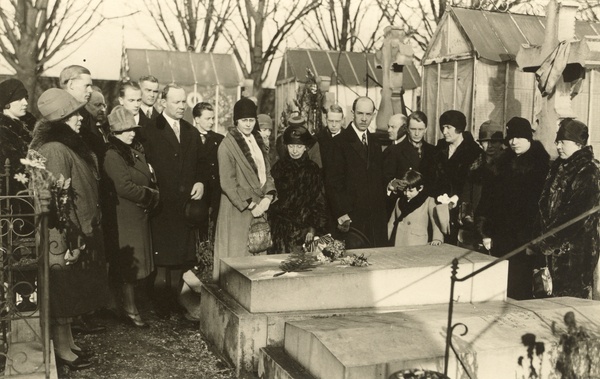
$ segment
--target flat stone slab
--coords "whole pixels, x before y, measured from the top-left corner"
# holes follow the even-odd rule
[[[335,263],[320,265],[310,271],[287,273],[277,277],[273,276],[280,272],[279,265],[289,255],[277,255],[225,258],[221,260],[220,287],[251,313],[354,308],[368,308],[447,303],[449,296],[451,261],[455,258],[459,259],[459,277],[476,270],[493,261],[493,257],[446,244],[439,246],[418,246],[398,248],[394,247],[388,248],[349,250],[349,253],[364,254],[372,265],[365,267],[353,267]],[[502,262],[472,279],[457,283],[455,291],[457,302],[502,301],[506,299],[506,289],[508,262]]]
[[[338,317],[287,322],[285,333],[284,351],[317,378],[348,379],[387,378],[398,370],[419,368],[442,372],[447,320],[447,306],[429,305],[410,310],[394,313]],[[528,333],[534,334],[537,342],[543,342],[546,351],[542,360],[533,362],[535,367],[541,367],[541,378],[549,378],[556,361],[558,336],[553,335],[551,328],[554,322],[562,332],[566,329],[563,318],[568,311],[574,312],[578,325],[595,334],[600,330],[600,303],[589,300],[569,298],[552,298],[552,299],[471,304],[455,304],[454,323],[464,323],[468,328],[468,334],[460,336],[464,329],[456,327],[453,342],[473,378],[500,379],[528,376],[526,369],[518,364],[520,357],[524,365],[528,368],[527,349],[522,343],[522,337]],[[463,370],[451,353],[448,376],[452,378],[466,377]]]

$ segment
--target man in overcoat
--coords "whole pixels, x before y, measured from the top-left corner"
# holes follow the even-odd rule
[[[425,190],[429,192],[433,175],[434,164],[433,160],[435,147],[424,140],[428,121],[426,115],[420,111],[415,111],[407,118],[406,123],[407,129],[406,138],[402,139],[399,143],[391,145],[384,151],[384,171],[385,179],[388,184],[394,179],[400,179],[410,169],[420,172],[423,177],[425,185]]]
[[[340,231],[346,232],[351,226],[363,233],[374,247],[386,246],[388,243],[386,230],[385,197],[386,186],[383,174],[383,160],[381,146],[377,140],[367,129],[375,113],[375,105],[369,97],[358,97],[352,105],[353,119],[349,126],[333,139],[332,150],[330,156],[330,163],[326,167],[325,183],[327,196]]]
[[[331,104],[326,110],[326,127],[321,129],[315,136],[319,144],[321,159],[323,167],[323,171],[326,171],[325,167],[329,162],[329,156],[331,153],[331,147],[333,142],[333,138],[339,134],[342,130],[344,116],[342,107],[337,104]]]
[[[157,269],[154,292],[157,312],[162,316],[168,316],[169,310],[178,307],[175,300],[180,289],[182,274],[196,263],[195,246],[195,233],[184,217],[184,208],[187,200],[200,200],[204,194],[205,174],[202,170],[203,164],[200,153],[201,147],[200,135],[197,129],[183,119],[186,103],[186,95],[184,89],[175,84],[169,84],[163,90],[163,113],[150,125],[141,129],[143,143],[148,163],[152,166],[155,172],[160,192],[160,204],[151,218],[151,224],[154,262]]]

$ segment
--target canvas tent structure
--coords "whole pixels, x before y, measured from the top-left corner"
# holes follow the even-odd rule
[[[441,136],[437,123],[440,114],[449,109],[458,109],[467,115],[468,128],[476,137],[480,124],[489,119],[495,120],[503,125],[514,116],[520,116],[532,121],[533,127],[556,127],[556,125],[536,125],[541,99],[534,74],[521,71],[514,60],[522,44],[542,45],[545,34],[545,17],[479,10],[449,7],[430,42],[422,61],[423,69],[422,108],[431,121],[432,128],[428,128],[428,141],[433,142]],[[586,76],[579,93],[572,101],[573,112],[578,119],[590,126],[590,143],[596,151],[600,151],[600,130],[594,130],[600,123],[600,113],[593,109],[600,99],[600,86],[598,85],[600,62],[587,62],[586,67]],[[576,21],[575,32],[577,38],[600,35],[600,23]]]
[[[154,75],[159,81],[161,88],[170,83],[176,83],[185,89],[187,96],[187,107],[185,119],[192,121],[191,110],[197,102],[204,101],[214,104],[216,116],[214,130],[223,134],[232,123],[233,106],[240,96],[241,78],[237,64],[232,54],[199,53],[136,49],[126,49],[122,65],[122,76],[126,76],[135,81],[145,75]]]
[[[316,77],[321,77],[325,76],[331,78],[331,84],[328,92],[334,93],[334,99],[344,110],[346,121],[350,121],[350,115],[351,105],[357,96],[369,96],[378,107],[381,99],[380,92],[382,80],[382,71],[376,67],[375,54],[369,53],[345,52],[302,49],[287,49],[278,73],[276,84],[276,103],[275,108],[277,121],[287,103],[296,97],[298,88],[306,82],[306,69],[310,68]],[[403,74],[404,101],[409,109],[416,110],[418,91],[421,80],[417,68],[413,65],[404,67]]]

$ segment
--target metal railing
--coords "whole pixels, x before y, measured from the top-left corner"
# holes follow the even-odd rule
[[[9,160],[4,165],[4,169],[0,176],[0,362],[0,371],[4,369],[4,375],[8,377],[30,377],[34,374],[44,373],[46,378],[50,377],[51,371],[48,278],[49,280],[48,251],[48,235],[47,218],[48,208],[39,202],[29,190],[13,180]]]
[[[580,221],[591,215],[600,211],[600,205],[599,205],[560,225],[552,229],[533,240],[518,247],[506,254],[498,258],[486,265],[462,277],[457,277],[458,265],[458,259],[454,257],[451,267],[451,277],[450,296],[448,306],[448,314],[446,335],[444,361],[444,375],[448,376],[448,370],[450,354],[450,349],[454,353],[455,357],[469,378],[473,379],[473,377],[460,357],[452,342],[452,336],[455,328],[462,327],[464,330],[461,336],[468,334],[468,327],[463,323],[459,323],[453,324],[454,292],[456,282],[463,282],[474,277],[499,263],[525,251],[530,246],[538,243],[543,240]]]

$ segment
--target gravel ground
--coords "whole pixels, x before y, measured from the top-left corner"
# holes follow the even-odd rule
[[[233,369],[212,352],[208,343],[203,340],[197,323],[189,322],[179,314],[173,315],[168,319],[158,318],[151,309],[149,302],[145,301],[139,306],[142,318],[152,325],[150,329],[140,329],[130,326],[114,316],[96,317],[94,321],[106,325],[106,332],[94,335],[76,335],[75,340],[84,348],[93,350],[96,354],[92,359],[94,366],[84,370],[72,371],[66,366],[58,367],[59,378],[112,378],[143,379],[182,378],[231,379],[235,378]]]

